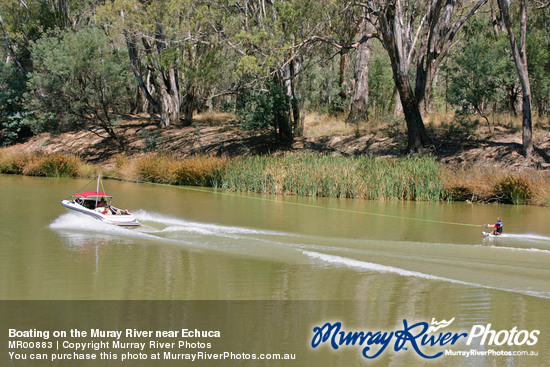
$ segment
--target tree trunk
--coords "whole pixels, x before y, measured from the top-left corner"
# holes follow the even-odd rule
[[[530,83],[528,75],[528,67],[526,50],[527,14],[527,7],[526,0],[520,0],[520,43],[519,48],[517,43],[511,22],[509,11],[509,4],[507,0],[498,0],[498,4],[501,12],[501,16],[507,30],[515,64],[522,88],[522,107],[523,153],[525,158],[529,158],[533,154],[532,129],[531,98]]]
[[[369,69],[369,64],[371,56],[372,39],[370,39],[359,45],[356,51],[355,79],[354,88],[351,104],[350,112],[347,118],[347,123],[353,124],[357,124],[361,122],[368,121],[369,87],[368,85]],[[359,27],[360,34],[366,35],[373,32],[372,25],[364,18]]]
[[[407,128],[407,148],[408,152],[414,153],[418,152],[430,142],[425,130],[425,128],[419,107],[411,88],[407,76],[400,76],[396,81],[396,85],[399,93],[400,99],[405,117]]]
[[[392,99],[394,100],[394,104],[393,113],[394,116],[399,116],[403,114],[403,107],[401,101],[399,92],[396,87],[395,89],[394,87],[394,91]]]
[[[141,88],[136,88],[136,90],[135,105],[133,106],[132,113],[138,114],[143,113],[148,111],[149,105],[150,105]]]
[[[501,23],[498,18],[494,5],[494,0],[490,0],[490,6],[492,22],[493,30],[495,37],[498,37],[502,28],[503,28]]]
[[[298,76],[300,69],[300,63],[295,58],[288,63],[288,69],[290,77],[290,82],[288,86],[287,94],[289,98],[290,107],[290,111],[292,111],[292,129],[293,133],[298,135],[302,135],[304,129],[300,126],[301,120],[300,111],[300,107],[298,104],[298,98],[296,94],[296,80]]]
[[[192,123],[193,112],[195,108],[195,90],[193,86],[188,86],[186,89],[186,94],[184,98],[183,105],[183,114],[184,112],[183,125],[186,126],[190,126]]]
[[[166,127],[172,123],[180,121],[180,109],[181,103],[179,95],[179,89],[177,86],[176,74],[174,68],[169,68],[167,77],[165,77],[159,72],[156,81],[157,88],[159,92],[161,108],[160,115],[161,120],[160,127]]]
[[[126,40],[128,52],[131,64],[131,67],[138,82],[138,86],[141,90],[142,94],[147,100],[150,104],[154,111],[160,113],[161,107],[159,101],[154,98],[150,90],[150,72],[148,74],[146,82],[144,80],[140,66],[140,55],[137,44],[136,38],[126,31],[124,31],[124,35]]]
[[[177,74],[175,67],[162,65],[160,61],[160,55],[165,48],[164,43],[153,44],[146,38],[142,36],[141,41],[145,48],[145,52],[150,60],[149,68],[153,68],[153,74],[155,74],[155,78],[152,78],[153,86],[157,92],[158,102],[160,106],[160,127],[166,127],[173,123],[179,122],[180,118],[180,110],[181,104]],[[164,40],[164,35],[160,26],[157,26],[158,40]]]
[[[409,80],[409,59],[404,46],[402,16],[402,10],[399,0],[395,5],[389,6],[386,14],[378,20],[380,21],[381,40],[388,54],[391,64],[393,77],[395,85],[399,94],[407,126],[408,143],[407,150],[410,152],[417,152],[423,147],[429,143],[420,111],[419,107],[419,103],[411,87]]]
[[[516,85],[508,85],[507,87],[506,85],[507,96],[508,106],[511,113],[513,113],[514,117],[517,117],[517,111],[516,107],[517,103],[518,92],[516,88]]]
[[[523,142],[523,152],[525,157],[528,158],[532,156],[534,149],[532,139],[532,124],[531,103],[530,92],[526,93],[524,91],[523,96],[522,108],[523,110],[522,126]]]
[[[339,80],[338,84],[339,88],[338,96],[340,99],[340,103],[338,108],[339,112],[344,112],[345,108],[344,108],[347,95],[347,81],[346,74],[349,67],[349,49],[343,49],[340,51],[339,74]]]
[[[297,127],[300,121],[300,112],[296,95],[296,80],[299,69],[299,64],[293,59],[285,64],[282,71],[278,74],[278,79],[282,80],[282,85],[284,86],[284,90],[287,97],[287,111],[281,111],[281,114],[275,118],[278,122],[279,137],[283,141],[291,141],[293,138],[293,133],[297,131]]]

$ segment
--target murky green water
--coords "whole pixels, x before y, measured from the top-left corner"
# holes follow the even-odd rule
[[[449,356],[430,362],[435,365],[539,365],[550,363],[550,321],[547,316],[550,305],[550,208],[466,204],[382,202],[261,196],[211,192],[205,189],[183,188],[105,181],[106,190],[114,196],[114,205],[130,208],[144,226],[137,229],[115,227],[77,214],[67,213],[59,203],[84,187],[88,180],[48,179],[0,175],[0,300],[261,300],[283,305],[287,313],[279,321],[289,329],[302,326],[301,331],[285,338],[284,345],[298,345],[294,353],[307,355],[307,363],[287,363],[283,365],[346,365],[365,361],[359,347],[351,350],[310,349],[312,327],[331,321],[347,322],[348,330],[394,330],[405,318],[411,322],[454,319],[453,330],[470,330],[473,325],[490,323],[495,330],[541,330],[535,346],[498,346],[498,350],[537,351],[539,356],[522,357],[482,356],[463,358]],[[376,360],[383,365],[426,363],[412,352],[391,350]],[[498,216],[503,218],[505,235],[500,238],[483,239],[480,228],[463,224],[493,223]],[[217,309],[223,319],[232,316]],[[250,326],[251,321],[242,324],[243,331]],[[491,349],[486,345],[477,350]]]

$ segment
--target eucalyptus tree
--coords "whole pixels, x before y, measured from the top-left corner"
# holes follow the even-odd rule
[[[140,1],[136,0],[115,0],[105,3],[98,11],[99,17],[112,38],[123,37],[126,43],[131,66],[140,89],[154,111],[160,114],[160,126],[165,127],[180,120],[181,109],[184,116],[183,121],[185,125],[191,124],[197,83],[194,77],[200,68],[199,61],[201,52],[209,52],[208,42],[202,42],[208,30],[204,21],[208,14],[209,4],[186,0]]]
[[[5,63],[0,59],[0,145],[10,145],[18,142],[23,138],[30,135],[30,130],[25,123],[26,118],[31,114],[28,110],[25,104],[24,94],[27,92],[26,81],[27,83],[27,75],[13,63]],[[0,47],[0,56],[3,52],[2,47]]]
[[[29,134],[30,130],[27,124],[33,121],[32,114],[25,97],[28,91],[27,81],[33,70],[31,45],[45,34],[53,29],[64,29],[68,24],[75,27],[79,24],[79,20],[85,18],[87,3],[67,0],[53,1],[24,1],[0,0],[0,48],[2,48],[0,64],[0,123],[2,144],[11,144],[16,142],[24,136]]]
[[[414,153],[429,144],[430,140],[425,130],[421,112],[422,105],[426,109],[429,104],[430,91],[439,66],[453,44],[457,33],[467,20],[474,15],[487,0],[454,1],[442,0],[366,0],[355,4],[365,8],[368,21],[373,25],[374,33],[363,35],[358,44],[365,42],[372,37],[376,37],[381,42],[389,57],[392,68],[394,82],[400,97],[407,126],[408,150]]]
[[[347,119],[347,123],[357,123],[368,120],[369,90],[369,75],[372,45],[372,38],[371,38],[357,46],[355,58],[354,83],[353,93],[351,101],[350,110]],[[364,17],[361,18],[358,29],[358,34],[368,34],[372,33],[372,24]]]
[[[29,2],[8,0],[0,0],[0,29],[2,41],[8,52],[7,56],[6,63],[14,62],[25,74],[33,68],[30,62],[30,44],[41,36],[43,32],[57,27],[61,27],[65,24],[63,13],[60,13],[57,8],[51,7],[48,1],[33,1]]]
[[[532,129],[531,96],[531,89],[528,70],[528,65],[526,48],[527,44],[527,0],[519,0],[519,16],[520,20],[519,31],[519,46],[515,35],[510,14],[510,4],[509,0],[497,0],[500,11],[501,18],[507,31],[508,36],[510,43],[512,54],[522,89],[522,129],[523,151],[524,156],[528,158],[533,154]]]
[[[527,51],[529,62],[529,77],[532,88],[532,96],[533,108],[538,111],[538,116],[550,116],[550,6],[538,8],[531,12],[530,20],[530,28],[527,37]]]
[[[225,1],[219,2],[227,13],[220,30],[228,46],[236,53],[238,59],[235,75],[239,93],[238,106],[244,116],[259,116],[254,110],[266,110],[267,117],[261,126],[271,125],[277,132],[279,139],[289,141],[297,130],[302,119],[299,102],[298,90],[299,76],[305,70],[304,63],[309,62],[305,56],[310,49],[311,35],[319,33],[320,19],[327,1],[302,0],[252,1]],[[244,125],[259,127],[257,123],[248,119]]]
[[[129,102],[128,90],[131,80],[130,71],[121,60],[125,57],[123,49],[114,49],[103,32],[96,28],[85,28],[75,32],[71,31],[59,31],[41,38],[33,43],[32,50],[34,70],[29,79],[28,84],[30,91],[28,98],[29,107],[35,112],[35,118],[31,125],[36,133],[44,129],[58,130],[70,127],[84,128],[101,136],[97,128],[106,133],[124,149],[124,140],[115,132],[120,115],[128,110]]]
[[[510,83],[515,83],[516,79],[513,66],[503,46],[507,40],[501,37],[495,37],[487,23],[483,22],[467,30],[467,34],[460,47],[454,52],[451,60],[445,67],[449,82],[446,98],[453,105],[457,107],[459,113],[467,113],[471,111],[480,115],[486,122],[490,131],[493,131],[488,115],[491,108],[495,109],[498,99],[502,100]],[[488,49],[487,45],[494,45]]]

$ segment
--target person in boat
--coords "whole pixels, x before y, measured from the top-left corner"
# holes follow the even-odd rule
[[[98,208],[102,208],[101,213],[105,215],[111,215],[113,214],[111,210],[103,197],[100,201],[98,204]]]
[[[98,207],[106,208],[102,211],[102,214],[109,215],[130,215],[130,213],[128,209],[124,209],[122,212],[122,210],[108,205],[105,200],[106,199],[102,198],[99,203]]]
[[[486,227],[496,228],[495,229],[491,234],[497,236],[497,235],[501,235],[503,230],[503,225],[501,217],[497,218],[497,222],[493,225],[487,224]]]
[[[130,215],[130,213],[128,209],[124,209],[124,211],[120,210],[122,209],[117,209],[115,214],[118,215],[122,215],[122,214],[126,215]]]

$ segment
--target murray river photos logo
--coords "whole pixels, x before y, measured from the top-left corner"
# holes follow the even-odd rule
[[[482,346],[486,347],[499,346],[533,346],[538,342],[539,330],[518,330],[517,326],[509,330],[494,330],[491,324],[481,325],[474,325],[469,332],[452,332],[443,330],[453,323],[454,319],[438,321],[433,318],[431,324],[420,322],[412,324],[403,319],[403,329],[392,331],[344,331],[341,322],[327,323],[321,326],[316,326],[312,329],[314,334],[311,343],[312,348],[316,348],[326,343],[335,350],[345,347],[359,347],[363,357],[370,359],[376,358],[392,347],[395,352],[410,350],[427,359],[433,359],[449,353],[443,349],[458,343],[463,343],[471,348]]]

